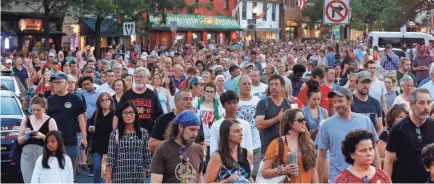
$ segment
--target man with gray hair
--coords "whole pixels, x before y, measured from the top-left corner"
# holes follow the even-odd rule
[[[124,92],[119,102],[119,108],[124,103],[128,101],[133,102],[137,109],[139,117],[138,118],[141,126],[147,130],[149,134],[151,134],[154,126],[154,121],[163,114],[162,108],[159,102],[158,96],[150,89],[146,87],[146,85],[151,75],[148,69],[144,67],[139,67],[135,69],[133,77],[134,83],[134,87]],[[113,128],[117,127],[119,117],[115,116],[113,120]]]
[[[420,87],[423,88],[424,88],[428,90],[432,98],[433,96],[434,98],[434,65],[431,65],[429,72],[429,75],[430,81],[425,84]]]
[[[434,121],[430,116],[430,110],[432,101],[432,97],[427,89],[423,88],[418,88],[411,91],[409,95],[410,107],[411,113],[393,126],[389,132],[389,136],[386,148],[386,151],[384,163],[384,169],[391,177],[393,183],[424,183],[430,175],[429,174],[424,166],[421,156],[421,151],[424,146],[434,142]]]
[[[170,112],[163,115],[156,119],[154,128],[150,137],[148,147],[150,152],[154,152],[158,146],[166,140],[165,134],[170,124],[176,116],[185,110],[192,110],[192,101],[193,99],[192,94],[189,90],[185,89],[175,93],[174,99],[175,103],[175,108],[174,112]],[[203,129],[202,125],[198,135],[198,136],[195,142],[205,146]]]

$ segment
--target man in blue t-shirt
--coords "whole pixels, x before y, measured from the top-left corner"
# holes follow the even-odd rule
[[[317,169],[319,178],[321,183],[324,182],[333,183],[336,176],[350,166],[345,160],[344,156],[342,154],[341,144],[345,137],[345,135],[351,131],[358,129],[363,129],[373,133],[377,142],[378,138],[375,129],[370,119],[363,115],[351,112],[351,106],[353,102],[353,95],[350,90],[339,86],[337,89],[329,93],[328,97],[333,99],[335,109],[337,113],[321,123],[315,142],[319,149],[318,150]],[[326,156],[327,151],[330,151],[329,181],[324,181],[325,176]],[[381,164],[376,147],[373,164],[378,168],[381,168]]]

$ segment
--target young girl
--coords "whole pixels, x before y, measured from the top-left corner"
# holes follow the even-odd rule
[[[74,180],[73,175],[73,168],[72,163],[70,157],[65,154],[64,141],[62,137],[61,132],[57,131],[49,131],[46,137],[43,154],[37,159],[33,173],[31,183],[73,183]]]

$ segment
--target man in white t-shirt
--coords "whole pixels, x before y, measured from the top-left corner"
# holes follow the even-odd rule
[[[389,112],[387,110],[387,105],[385,96],[387,92],[384,82],[383,82],[379,80],[375,77],[375,73],[377,68],[375,61],[369,60],[371,61],[367,61],[364,66],[367,71],[371,74],[371,85],[369,91],[369,96],[370,96],[378,100],[379,101],[383,111],[385,113]]]
[[[239,101],[238,106],[237,117],[241,119],[245,120],[250,124],[250,128],[252,133],[253,151],[253,168],[252,175],[255,176],[257,175],[261,158],[261,142],[259,132],[255,125],[255,117],[256,107],[260,99],[256,97],[251,94],[252,82],[248,75],[243,75],[240,79],[238,86],[240,90]]]
[[[251,94],[256,97],[261,98],[265,96],[266,88],[267,90],[268,85],[260,82],[260,76],[261,76],[259,71],[257,70],[252,70],[249,75],[251,79],[252,83]]]
[[[253,149],[252,134],[249,123],[245,120],[241,119],[236,116],[238,108],[239,98],[236,92],[230,90],[223,93],[220,97],[220,101],[224,108],[226,113],[224,117],[214,123],[211,129],[210,134],[210,154],[212,154],[219,149],[219,141],[220,127],[223,121],[227,119],[236,119],[241,125],[242,129],[243,139],[241,143],[241,147],[246,148],[249,152],[253,153]]]

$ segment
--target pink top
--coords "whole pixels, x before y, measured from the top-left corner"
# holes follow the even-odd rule
[[[334,183],[366,183],[363,179],[356,176],[348,170],[344,170],[336,177]],[[369,180],[369,183],[392,183],[390,176],[384,171],[380,169],[376,168],[376,172],[374,176]]]

